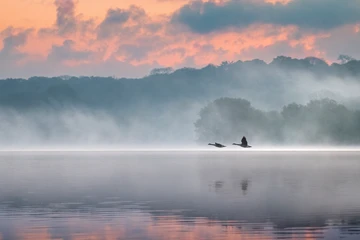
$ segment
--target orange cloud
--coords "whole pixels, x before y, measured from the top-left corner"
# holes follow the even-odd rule
[[[297,33],[298,29],[292,26],[279,28],[269,25],[256,25],[249,28],[242,32],[227,32],[220,34],[213,34],[206,36],[200,35],[189,35],[186,37],[178,36],[170,37],[163,34],[162,39],[168,43],[160,49],[154,49],[143,59],[132,63],[139,64],[150,63],[155,61],[161,65],[168,66],[174,66],[179,65],[188,58],[193,58],[194,62],[197,66],[203,66],[212,63],[220,64],[223,61],[235,61],[241,58],[243,52],[249,49],[262,49],[280,42],[288,42],[290,46],[294,47],[301,46],[306,53],[312,53],[317,56],[323,55],[315,50],[314,44],[317,38],[324,37],[323,35],[313,35],[311,34],[305,35],[298,39],[293,40],[293,36]]]
[[[121,1],[111,0],[98,1],[92,0],[80,0],[73,2],[78,4],[68,13],[74,24],[74,31],[65,31],[58,25],[56,8],[53,0],[29,0],[25,1],[16,0],[7,2],[8,10],[0,9],[0,26],[4,29],[13,24],[12,35],[30,28],[35,29],[28,37],[26,43],[16,46],[16,50],[22,55],[11,63],[17,73],[17,67],[36,62],[41,70],[41,63],[49,62],[49,57],[54,55],[53,51],[62,46],[65,41],[73,42],[71,48],[65,49],[61,58],[52,58],[54,68],[61,66],[74,68],[90,64],[94,65],[104,63],[110,60],[127,63],[133,66],[157,66],[176,67],[188,64],[192,67],[201,67],[211,63],[218,64],[224,61],[234,61],[248,59],[260,56],[264,59],[271,59],[279,55],[288,55],[282,49],[274,47],[280,44],[296,50],[297,57],[310,55],[327,59],[327,49],[322,49],[317,44],[318,40],[330,37],[331,32],[305,32],[294,26],[277,26],[269,24],[254,24],[242,30],[229,30],[203,35],[192,33],[170,22],[170,15],[187,1],[145,0],[132,1],[128,0]],[[111,8],[125,13],[123,22],[114,21],[105,29],[109,34],[100,37],[101,24],[105,19],[107,12]],[[4,41],[9,34],[3,32],[0,36],[0,52],[4,47]],[[87,52],[88,59],[74,59],[74,56]],[[360,32],[359,23],[353,27],[353,34]],[[273,3],[280,2],[286,4],[288,0],[267,0]],[[272,51],[265,51],[273,46]],[[106,75],[110,74],[106,68]]]

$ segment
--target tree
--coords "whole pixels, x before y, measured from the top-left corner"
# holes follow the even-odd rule
[[[196,121],[195,125],[198,136],[198,142],[217,141],[238,141],[245,135],[261,135],[265,132],[261,131],[266,127],[266,117],[262,112],[252,107],[249,101],[242,99],[224,98],[220,98],[209,104],[199,112],[200,118]]]
[[[171,74],[174,70],[173,68],[169,67],[165,68],[157,68],[153,69],[150,73],[150,75],[168,74]]]
[[[351,61],[355,60],[357,60],[352,57],[347,55],[341,55],[343,54],[339,55],[338,59],[336,60],[340,61],[341,64],[345,64]]]
[[[249,136],[254,141],[259,142],[291,144],[291,143],[308,145],[323,144],[351,144],[360,143],[360,112],[350,110],[333,100],[329,99],[314,100],[305,105],[293,103],[283,107],[281,113],[274,111],[270,112],[266,112],[253,108],[249,101],[243,99],[227,98],[220,98],[210,103],[200,111],[200,118],[196,121],[195,125],[198,136],[199,142],[223,141],[224,142],[239,141],[243,135]]]

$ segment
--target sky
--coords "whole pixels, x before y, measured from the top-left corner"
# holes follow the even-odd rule
[[[72,75],[79,76],[86,75],[126,77],[141,77],[148,74],[153,68],[168,67],[176,68],[187,67],[204,67],[210,63],[219,64],[223,61],[251,60],[257,58],[269,62],[277,56],[284,55],[296,58],[311,56],[322,58],[329,63],[336,62],[339,55],[343,54],[360,59],[360,0],[199,0],[195,1],[173,0],[3,0],[0,10],[0,78],[19,77]]]

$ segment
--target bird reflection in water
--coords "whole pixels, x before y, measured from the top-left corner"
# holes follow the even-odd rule
[[[247,179],[243,179],[241,182],[241,188],[244,196],[245,194],[246,196],[247,192],[249,185],[250,181]]]
[[[233,185],[233,189],[227,189],[227,191],[235,192],[237,191],[233,191],[239,188],[237,187],[240,186],[243,195],[247,194],[250,183],[250,180],[246,179],[244,179],[242,180],[241,181],[239,185],[238,183]],[[215,192],[219,193],[224,191],[225,182],[220,180],[218,180],[208,186],[211,188],[208,190],[214,189]]]
[[[222,181],[215,181],[214,186],[216,192],[220,191],[224,184],[224,182]]]

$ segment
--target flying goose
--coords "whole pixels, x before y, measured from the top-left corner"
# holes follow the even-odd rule
[[[214,144],[210,143],[207,145],[211,145],[219,148],[222,148],[227,147],[219,143],[214,142],[216,143]]]

